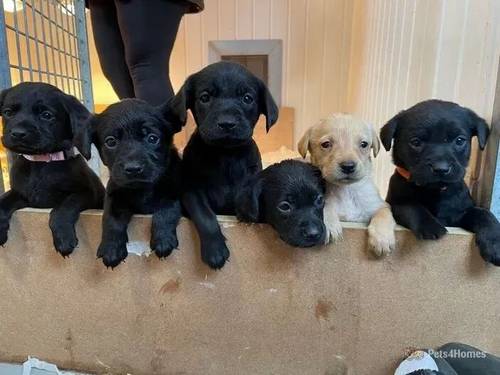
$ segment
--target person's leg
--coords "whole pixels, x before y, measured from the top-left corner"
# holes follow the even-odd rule
[[[103,0],[90,0],[89,5],[94,38],[95,43],[101,67],[105,76],[110,82],[114,90],[120,99],[125,98],[135,97],[134,89],[131,77],[125,59],[125,53],[121,35],[119,29],[115,6],[113,1]]]
[[[124,43],[126,59],[133,82],[136,97],[144,100],[154,105],[159,105],[174,95],[169,75],[169,60],[181,19],[186,10],[186,6],[169,0],[130,0],[126,1],[115,0],[118,20],[122,37]]]

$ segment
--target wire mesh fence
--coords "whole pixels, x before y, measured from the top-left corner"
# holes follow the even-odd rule
[[[93,109],[90,68],[85,18],[85,9],[84,0],[0,0],[0,90],[21,82],[32,81],[49,83],[78,98],[91,110]],[[8,187],[8,165],[6,152],[2,149],[0,155],[4,187]],[[98,169],[98,164],[95,160],[90,162],[93,168]]]

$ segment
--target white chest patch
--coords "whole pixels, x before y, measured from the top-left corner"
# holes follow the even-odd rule
[[[339,186],[335,185],[328,185],[327,190],[325,206],[325,210],[333,210],[338,216],[341,221],[346,221],[364,223],[369,223],[375,212],[381,208],[385,204],[371,178],[367,178],[352,184]]]

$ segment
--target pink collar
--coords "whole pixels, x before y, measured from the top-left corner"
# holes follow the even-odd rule
[[[38,154],[32,155],[22,154],[23,157],[28,160],[34,162],[43,162],[62,161],[70,159],[75,157],[76,153],[72,150],[69,150],[65,151],[60,151],[52,153],[42,154]]]

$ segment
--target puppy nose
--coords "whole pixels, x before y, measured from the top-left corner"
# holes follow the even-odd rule
[[[305,239],[309,240],[310,241],[317,241],[321,238],[322,233],[319,227],[315,225],[308,225],[302,229],[302,233]]]
[[[355,171],[356,165],[356,163],[352,161],[341,162],[340,165],[341,171],[345,174],[351,174]]]
[[[231,130],[236,127],[236,123],[234,122],[229,122],[225,121],[227,122],[222,122],[218,123],[218,126],[222,129],[226,131]]]
[[[446,175],[450,173],[451,169],[451,167],[449,163],[445,162],[437,162],[432,164],[431,165],[431,169],[434,174],[439,175]]]
[[[27,134],[27,132],[21,129],[12,129],[10,132],[10,133],[14,138],[21,139],[25,138]]]
[[[137,163],[132,163],[132,162],[124,165],[124,169],[126,174],[129,175],[136,175],[142,172],[144,168],[143,167],[141,164]]]

